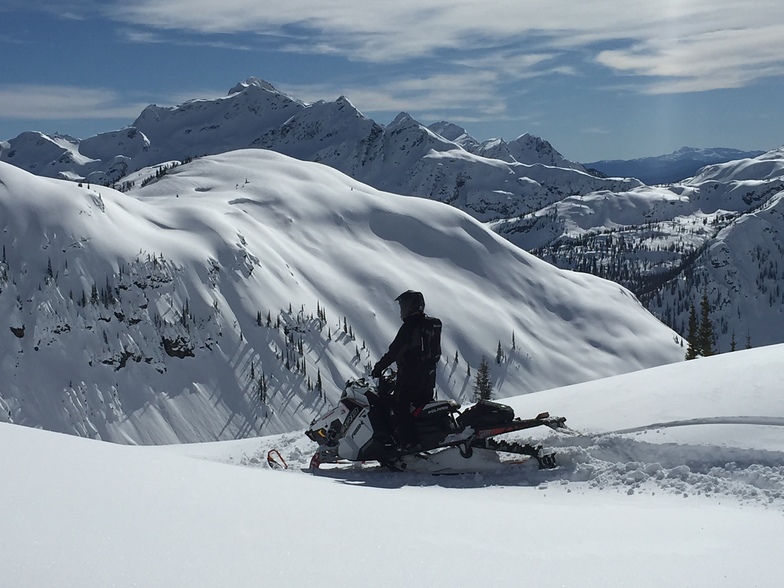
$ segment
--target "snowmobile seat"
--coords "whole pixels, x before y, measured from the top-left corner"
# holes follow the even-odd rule
[[[449,401],[434,401],[417,408],[412,414],[418,440],[423,447],[431,448],[437,446],[447,433],[455,429],[454,419],[453,415],[460,406],[457,402]]]

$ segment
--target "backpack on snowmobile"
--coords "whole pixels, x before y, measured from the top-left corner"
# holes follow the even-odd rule
[[[472,427],[476,429],[487,427],[491,427],[508,423],[514,419],[514,410],[510,407],[506,405],[486,400],[479,400],[475,405],[469,408],[457,417],[457,423],[462,427]]]
[[[436,363],[440,360],[441,354],[441,341],[442,323],[440,319],[424,315],[422,322],[423,324],[420,330],[420,344],[421,358],[424,363]]]

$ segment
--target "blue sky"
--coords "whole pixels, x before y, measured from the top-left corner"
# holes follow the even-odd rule
[[[663,154],[685,146],[772,150],[784,143],[784,3],[779,0],[662,0],[634,3],[623,0],[397,0],[390,2],[375,0],[220,0],[4,0],[0,7],[0,141],[26,130],[68,133],[80,138],[130,125],[146,104],[174,105],[193,98],[214,98],[253,75],[304,101],[331,100],[345,94],[362,113],[386,125],[402,110],[426,125],[442,119],[462,125],[478,140],[500,137],[511,140],[526,131],[544,138],[569,159],[582,162]]]

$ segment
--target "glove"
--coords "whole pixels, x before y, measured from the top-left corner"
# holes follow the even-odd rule
[[[371,377],[375,378],[379,378],[381,377],[383,372],[383,368],[378,364],[376,364],[373,368],[371,372]]]

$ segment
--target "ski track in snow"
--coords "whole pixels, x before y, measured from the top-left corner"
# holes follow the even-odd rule
[[[784,417],[739,416],[737,417],[718,417],[698,418],[666,422],[631,428],[615,431],[614,433],[618,434],[631,433],[666,428],[686,426],[716,424],[731,424],[754,425],[777,426],[784,426]]]
[[[543,490],[560,488],[566,492],[602,490],[628,494],[663,494],[708,497],[718,501],[729,500],[784,511],[784,452],[708,445],[645,442],[629,436],[630,434],[679,426],[717,424],[771,425],[784,426],[784,418],[754,417],[705,418],[654,424],[615,432],[592,434],[554,434],[543,440],[544,449],[556,451],[558,466],[555,470],[539,470],[535,461],[513,462],[493,471],[434,476],[426,473],[390,472],[372,462],[319,470],[318,474],[346,484],[390,488],[412,485],[458,488],[474,488],[490,486],[532,486]],[[289,433],[283,435],[261,438],[256,452],[230,457],[227,462],[248,467],[268,467],[266,456],[269,449],[277,449],[288,464],[288,472],[298,472],[307,467],[316,446],[300,433]],[[530,437],[509,435],[516,440],[531,441]]]

